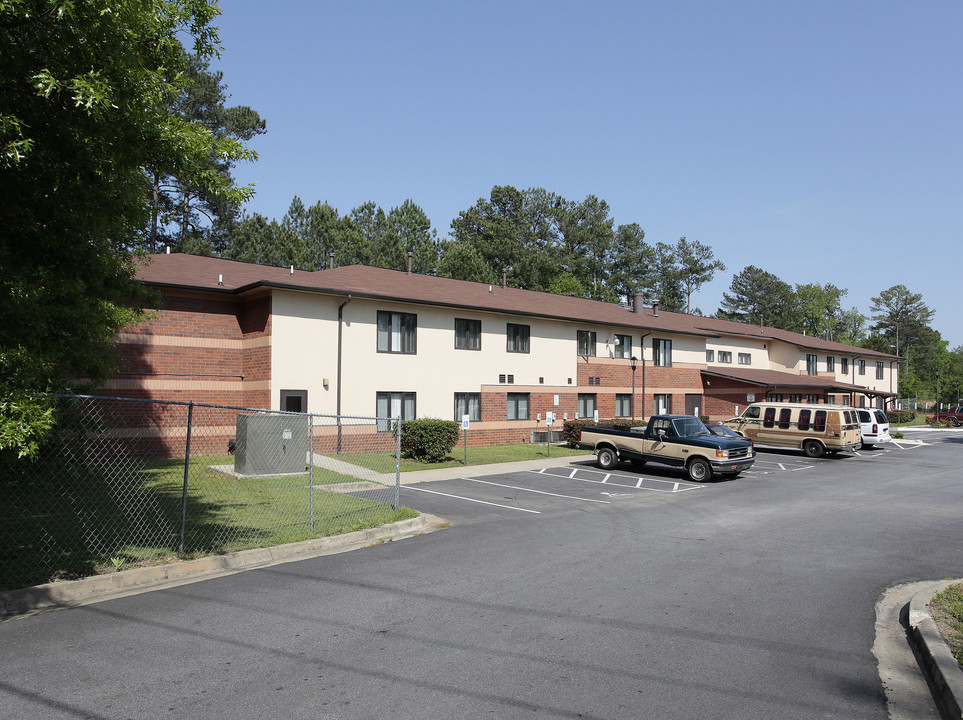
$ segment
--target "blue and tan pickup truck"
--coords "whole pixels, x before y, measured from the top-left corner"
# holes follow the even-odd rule
[[[587,426],[581,430],[578,447],[595,451],[599,467],[608,470],[613,469],[622,461],[629,461],[637,467],[651,461],[684,468],[691,480],[699,482],[709,480],[714,473],[733,478],[753,465],[754,459],[753,443],[749,439],[717,436],[712,433],[698,417],[681,415],[657,415],[651,417],[645,427],[626,428],[609,425]]]

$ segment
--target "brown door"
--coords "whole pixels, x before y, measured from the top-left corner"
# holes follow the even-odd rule
[[[703,396],[700,394],[685,394],[685,415],[705,415],[703,404]]]

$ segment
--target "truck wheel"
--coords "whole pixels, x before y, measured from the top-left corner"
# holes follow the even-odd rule
[[[709,463],[703,459],[699,458],[694,458],[687,467],[689,478],[695,482],[703,482],[711,478],[712,472]]]
[[[615,468],[618,464],[618,456],[614,449],[607,447],[603,447],[598,451],[597,458],[597,463],[599,467],[605,470],[610,470]]]
[[[808,440],[804,442],[803,447],[804,453],[811,458],[820,458],[824,453],[824,448],[818,441],[812,440]]]
[[[960,425],[960,421],[958,418],[952,417],[950,419],[949,417],[949,422],[952,427],[959,427]]]

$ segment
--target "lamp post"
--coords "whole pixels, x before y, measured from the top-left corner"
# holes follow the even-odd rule
[[[635,398],[635,376],[638,360],[634,355],[630,357],[630,362],[632,373],[632,393],[630,399],[630,407],[633,423],[635,419],[635,408],[634,404]]]

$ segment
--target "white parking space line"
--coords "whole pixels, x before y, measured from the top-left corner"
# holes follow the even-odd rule
[[[536,490],[529,488],[504,484],[473,478],[461,478],[474,482],[528,492],[545,495],[588,502],[611,504],[611,502],[606,500],[583,498],[544,491]]]
[[[440,495],[452,498],[488,505],[526,512],[534,514],[542,514],[539,511],[496,503],[476,499],[427,489],[409,485],[403,485],[402,488],[433,494]]]
[[[656,478],[623,475],[595,470],[588,468],[577,468],[580,472],[605,476],[601,479],[581,477],[573,474],[562,475],[551,472],[552,468],[543,468],[529,471],[538,474],[548,475],[597,484],[606,484],[619,487],[630,487],[648,492],[679,493],[696,489],[706,489],[703,485],[690,484]],[[658,483],[655,487],[642,486],[646,483]],[[659,487],[663,485],[672,485],[671,489]],[[616,480],[623,480],[629,482],[612,482],[613,477]]]

